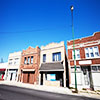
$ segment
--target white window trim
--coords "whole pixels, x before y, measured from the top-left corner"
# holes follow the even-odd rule
[[[88,59],[93,58],[91,59],[96,58],[100,58],[100,53],[99,56],[95,56],[95,53],[94,47],[96,47],[97,47],[98,51],[99,54],[99,51],[98,46],[97,46],[92,47],[89,47],[84,48],[85,53],[85,58]],[[90,52],[90,50],[89,53],[89,57],[86,57],[86,50],[85,49],[88,48],[88,51],[90,48],[94,49],[93,50],[94,57],[91,57]]]
[[[74,60],[74,50],[72,50],[72,59]],[[76,55],[76,52],[75,54],[76,59],[75,60],[80,60],[82,58],[77,58]],[[76,51],[77,50],[79,50],[79,56],[80,54],[80,49],[76,49],[75,48],[75,53]]]

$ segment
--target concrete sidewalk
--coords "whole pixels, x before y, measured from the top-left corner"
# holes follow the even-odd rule
[[[66,87],[67,88],[61,87],[54,87],[50,86],[36,85],[30,84],[18,82],[8,81],[0,81],[0,84],[3,84],[13,86],[21,87],[31,89],[39,90],[44,91],[57,93],[66,94],[71,94],[72,93],[71,90]]]
[[[48,86],[36,85],[24,83],[19,82],[7,81],[0,81],[0,85],[1,84],[7,85],[20,87],[24,88],[33,89],[37,90],[50,92],[64,94],[72,95],[81,96],[90,97],[100,99],[100,94],[98,94],[94,92],[81,90],[77,93],[72,93],[72,90],[71,90],[66,87],[67,88],[61,87],[54,87]]]

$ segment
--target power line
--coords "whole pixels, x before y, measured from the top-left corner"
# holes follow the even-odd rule
[[[11,32],[13,31],[9,32],[0,32],[1,35],[1,33],[4,34],[17,33],[23,33],[36,32],[42,31],[46,31],[50,30],[48,31],[53,30],[66,29],[66,27],[59,27],[61,28],[57,27],[59,28],[53,28],[49,29],[51,28],[40,29],[36,29],[23,31],[15,31]]]

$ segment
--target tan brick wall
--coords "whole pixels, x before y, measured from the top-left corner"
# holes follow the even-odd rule
[[[45,81],[45,85],[47,86],[51,86],[60,87],[60,81]]]

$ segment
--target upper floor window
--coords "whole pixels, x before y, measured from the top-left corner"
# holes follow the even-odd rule
[[[12,65],[12,62],[9,62],[9,65]]]
[[[86,58],[92,58],[99,57],[99,53],[97,45],[96,47],[93,47],[85,48],[85,54]]]
[[[33,56],[31,56],[31,64],[33,64]]]
[[[13,63],[13,59],[9,59],[9,65],[12,65]]]
[[[30,64],[30,57],[28,57],[28,61],[27,64]]]
[[[27,60],[25,56],[24,60],[24,64],[27,64]]]
[[[98,57],[99,55],[98,47],[94,47],[94,52],[95,54],[94,55]]]
[[[43,54],[43,62],[46,62],[46,54]]]
[[[80,51],[81,50],[77,49],[75,51],[75,59],[80,59]],[[73,60],[74,58],[74,51],[73,49],[72,54]]]
[[[59,53],[53,53],[53,61],[61,61],[61,52],[57,52]]]
[[[14,64],[18,64],[19,58],[15,58],[15,60]]]

